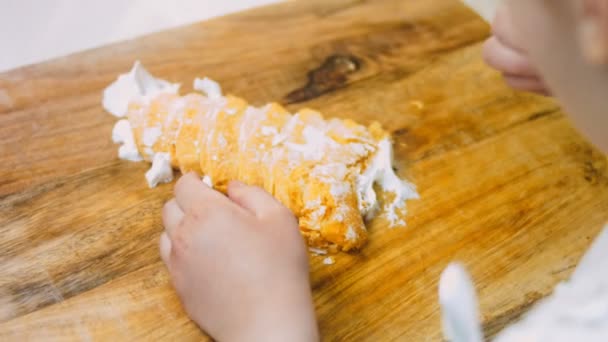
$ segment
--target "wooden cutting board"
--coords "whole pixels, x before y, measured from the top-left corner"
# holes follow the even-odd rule
[[[390,230],[380,224],[370,224],[370,243],[359,253],[337,255],[335,265],[322,265],[322,258],[312,256],[311,280],[321,330],[326,340],[409,341],[441,340],[437,285],[440,273],[450,261],[460,260],[471,272],[479,292],[485,333],[491,336],[518,317],[568,275],[608,217],[608,167],[606,158],[580,137],[553,101],[508,90],[497,73],[484,66],[480,56],[481,43],[488,35],[490,27],[456,0],[384,0],[374,1],[321,0],[283,3],[165,32],[0,74],[0,323],[0,340],[198,340],[206,338],[181,310],[157,251],[157,240],[161,229],[160,207],[171,197],[172,184],[148,190],[143,175],[148,165],[119,161],[109,135],[115,120],[100,107],[102,89],[139,59],[158,76],[183,83],[188,91],[193,77],[206,75],[219,81],[226,90],[260,104],[277,99],[293,110],[307,106],[321,110],[329,116],[355,119],[364,124],[376,119],[394,133],[397,172],[417,185],[422,199],[408,203],[407,227]]]

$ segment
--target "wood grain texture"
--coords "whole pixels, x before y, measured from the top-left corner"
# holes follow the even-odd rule
[[[409,202],[406,228],[389,230],[379,221],[370,224],[370,242],[360,253],[337,255],[335,265],[322,265],[320,257],[312,257],[311,280],[322,334],[326,340],[378,340],[441,341],[437,287],[438,275],[450,261],[460,260],[471,272],[479,292],[485,332],[491,336],[517,317],[568,275],[608,217],[608,161],[579,136],[554,101],[510,91],[496,73],[485,67],[480,58],[480,43],[490,32],[486,24],[455,0],[382,0],[374,1],[321,0],[283,3],[173,30],[0,74],[0,323],[0,340],[74,339],[79,340],[200,340],[206,338],[182,311],[155,248],[161,227],[160,207],[171,195],[171,184],[148,190],[143,175],[147,165],[119,161],[109,137],[114,119],[100,108],[101,90],[138,58],[158,76],[183,83],[187,91],[194,76],[206,75],[219,81],[227,91],[259,104],[279,99],[292,110],[310,105],[329,116],[353,118],[365,124],[376,119],[394,133],[398,173],[417,184],[422,200]]]

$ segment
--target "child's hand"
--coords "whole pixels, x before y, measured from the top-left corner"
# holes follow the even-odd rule
[[[539,74],[528,58],[526,52],[518,44],[507,6],[501,6],[498,10],[492,26],[493,36],[484,43],[483,53],[485,62],[502,73],[506,82],[512,87],[519,90],[534,92],[539,94],[548,95],[549,91]]]
[[[304,242],[299,232],[296,220],[289,210],[262,189],[234,182],[228,186],[228,197],[206,186],[195,174],[187,174],[179,180],[175,188],[175,198],[168,202],[163,209],[163,220],[166,230],[161,236],[160,243],[161,256],[168,269],[177,292],[187,312],[194,321],[214,338],[223,341],[261,340],[266,341],[308,341],[319,340],[309,282],[308,259]]]

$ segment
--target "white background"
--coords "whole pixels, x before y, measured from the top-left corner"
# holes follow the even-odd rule
[[[2,71],[79,51],[157,31],[194,22],[244,9],[276,2],[280,0],[0,0],[0,71]]]

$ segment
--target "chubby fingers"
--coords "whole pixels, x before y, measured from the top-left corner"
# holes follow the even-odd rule
[[[523,53],[503,45],[496,37],[492,37],[484,44],[483,51],[483,55],[484,59],[488,65],[496,69],[502,73],[507,84],[513,88],[524,91],[532,92],[544,95],[551,95],[543,81],[527,58]]]
[[[228,198],[258,218],[267,218],[282,214],[291,214],[287,208],[280,203],[271,195],[260,187],[254,186],[249,186],[237,181],[232,181],[228,187]]]
[[[495,36],[489,39],[484,43],[483,50],[483,57],[486,63],[492,67],[506,74],[516,75],[520,76],[537,77],[537,72],[525,54],[504,44]]]
[[[198,213],[203,214],[213,208],[217,208],[226,205],[230,205],[230,201],[224,196],[203,183],[199,176],[194,173],[188,173],[180,178],[175,187],[175,196],[176,202],[180,209],[186,214]]]
[[[163,208],[163,223],[165,227],[166,236],[170,241],[173,248],[177,250],[183,250],[189,243],[192,239],[192,235],[205,227],[208,223],[223,217],[229,217],[234,211],[234,209],[241,210],[225,196],[208,186],[194,173],[190,173],[181,177],[174,188],[175,198],[167,202]]]
[[[169,265],[169,260],[171,252],[172,247],[172,243],[169,234],[177,229],[177,228],[181,223],[184,218],[184,214],[177,204],[175,198],[173,198],[164,205],[162,211],[162,220],[165,231],[161,234],[159,242],[159,249],[161,258],[166,265]]]
[[[195,174],[191,173],[184,176],[179,180],[175,187],[175,197],[166,203],[162,210],[162,220],[165,230],[160,236],[159,245],[159,249],[162,260],[168,265],[174,243],[182,241],[176,236],[185,232],[178,232],[183,225],[184,221],[188,215],[193,215],[196,217],[204,217],[212,212],[216,212],[215,208],[224,205],[233,205],[226,197],[218,193],[203,183],[201,179]]]
[[[539,74],[524,50],[519,45],[516,30],[511,20],[511,16],[508,6],[503,5],[498,8],[497,13],[492,25],[493,36],[484,43],[483,50],[483,58],[488,65],[496,69],[502,73],[507,84],[516,89],[545,95],[549,95],[549,91]]]

